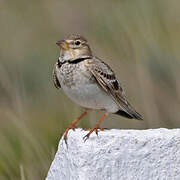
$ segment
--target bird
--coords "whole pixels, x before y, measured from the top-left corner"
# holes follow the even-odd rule
[[[103,112],[102,115],[93,128],[91,128],[84,138],[85,142],[94,131],[98,134],[98,130],[103,119],[109,114],[115,114],[131,119],[143,120],[143,117],[132,107],[128,101],[123,88],[121,84],[116,77],[114,72],[109,65],[99,58],[94,55],[87,40],[83,36],[74,34],[68,36],[64,39],[56,42],[60,49],[60,55],[57,61],[54,66],[52,75],[54,84],[57,89],[62,89],[67,96],[74,102],[80,106],[85,108],[84,112],[68,126],[64,133],[64,139],[67,144],[68,131],[77,127],[76,125],[80,119],[82,119],[89,111],[94,110],[100,110]]]

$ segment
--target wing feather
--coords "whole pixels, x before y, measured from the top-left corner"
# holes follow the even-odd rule
[[[94,58],[95,62],[91,64],[90,69],[91,73],[92,73],[102,89],[112,96],[112,97],[121,110],[122,110],[129,114],[132,118],[141,119],[142,119],[142,116],[134,110],[127,100],[124,92],[122,87],[119,82],[116,78],[114,73],[110,67],[102,61],[100,59]]]
[[[57,89],[61,88],[61,87],[60,83],[57,77],[57,74],[56,69],[58,65],[58,64],[57,62],[54,66],[52,76],[53,81],[54,85]]]

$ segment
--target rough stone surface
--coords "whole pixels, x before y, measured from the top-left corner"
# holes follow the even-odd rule
[[[68,138],[68,148],[61,138],[58,149],[47,176],[46,180],[180,180],[180,129],[175,129],[171,130],[165,129],[135,130],[106,130],[99,132],[98,138],[94,132],[86,142],[83,141],[83,138],[88,132],[77,128],[75,131],[70,131]]]

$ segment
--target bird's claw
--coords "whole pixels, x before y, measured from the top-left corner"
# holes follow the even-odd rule
[[[86,142],[87,139],[89,139],[89,134],[85,135],[83,138],[84,142]]]
[[[67,138],[67,134],[64,134],[64,138],[63,138],[67,147],[68,147]]]
[[[98,137],[98,128],[94,128],[90,130],[88,134],[83,137],[84,142],[86,142],[87,139],[89,139],[89,137],[91,134],[91,133],[95,131],[95,132]]]
[[[69,129],[72,129],[74,132],[77,127],[77,126],[74,125],[75,126],[73,126]]]
[[[95,132],[98,137],[98,129],[95,129]]]
[[[64,136],[64,140],[67,146],[67,138],[68,140],[67,136],[70,129],[72,129],[74,132],[76,127],[77,129],[77,126],[73,125],[69,126],[65,131]]]

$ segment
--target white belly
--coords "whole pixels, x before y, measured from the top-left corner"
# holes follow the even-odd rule
[[[77,83],[76,86],[74,86],[70,88],[63,86],[65,87],[62,87],[66,95],[76,103],[83,107],[89,108],[92,109],[98,109],[105,110],[109,112],[113,113],[118,111],[118,107],[110,95],[109,95],[105,92],[96,84],[81,84]]]

